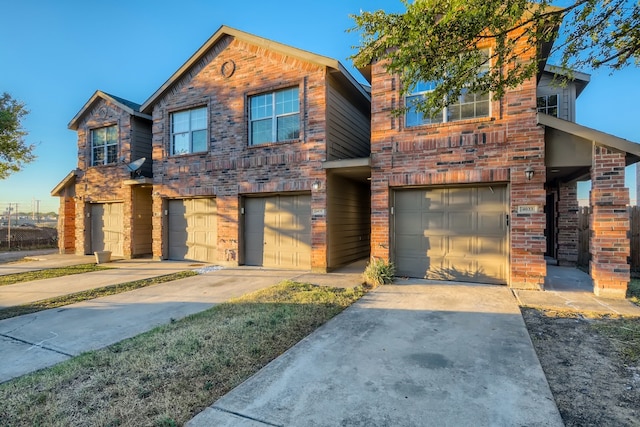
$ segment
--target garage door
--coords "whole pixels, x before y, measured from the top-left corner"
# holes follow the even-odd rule
[[[91,251],[111,251],[112,255],[119,256],[123,256],[123,203],[105,203],[101,204],[92,204],[90,209],[91,211]]]
[[[395,261],[398,275],[431,279],[503,284],[507,283],[508,252],[507,209],[507,194],[505,186],[483,186],[477,187],[420,189],[402,190],[395,192],[394,233],[395,241]]]
[[[245,239],[245,264],[269,267],[276,267],[300,269],[311,269],[311,199],[309,195],[298,195],[296,196],[276,196],[265,198],[246,198],[245,203],[245,213],[244,217],[245,225],[244,235]]]
[[[216,201],[212,198],[203,198],[201,199],[192,199],[170,200],[168,204],[168,258],[175,260],[194,260],[208,262],[217,262],[217,226]]]

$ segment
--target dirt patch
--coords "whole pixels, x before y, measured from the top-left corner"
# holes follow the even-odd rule
[[[619,319],[603,318],[587,318],[577,314],[529,309],[523,308],[522,312],[533,343],[564,422],[568,426],[640,426],[640,365],[637,359],[631,360],[622,352],[619,339],[604,330],[611,326],[619,327]],[[634,319],[633,324],[640,323],[640,319]]]

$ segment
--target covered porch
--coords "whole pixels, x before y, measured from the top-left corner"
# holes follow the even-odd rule
[[[538,113],[538,123],[545,127],[545,155],[547,200],[545,209],[547,221],[545,236],[547,240],[546,256],[559,266],[576,266],[578,258],[578,214],[579,210],[577,182],[591,180],[592,185],[589,197],[590,220],[589,224],[590,242],[589,249],[590,255],[589,272],[592,282],[593,293],[597,296],[607,298],[625,298],[630,277],[628,258],[630,254],[629,222],[629,189],[625,187],[625,167],[640,161],[640,144],[544,114]]]

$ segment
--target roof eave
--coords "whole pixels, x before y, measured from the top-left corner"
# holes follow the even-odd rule
[[[51,190],[51,196],[55,197],[59,196],[63,189],[64,189],[70,185],[75,179],[78,175],[79,171],[76,169],[70,172],[66,177]]]
[[[99,99],[104,99],[116,105],[124,111],[133,116],[140,117],[148,120],[152,120],[151,116],[138,111],[123,103],[102,91],[97,90],[68,124],[68,128],[72,130],[78,130],[80,119],[88,112]]]

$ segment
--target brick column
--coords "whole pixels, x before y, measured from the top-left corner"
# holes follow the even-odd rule
[[[629,190],[624,186],[625,166],[625,155],[606,148],[595,146],[594,151],[593,165],[591,171],[592,189],[590,195],[590,203],[592,210],[590,218],[590,251],[591,255],[590,272],[594,285],[594,293],[598,296],[610,298],[625,298],[628,284],[630,280],[630,268],[627,259],[630,253],[630,244],[628,235],[630,226],[627,206],[629,202]]]
[[[238,236],[239,238],[238,227],[240,222],[239,213],[239,201],[238,196],[231,191],[228,191],[224,194],[220,194],[216,197],[218,242],[217,243],[218,251],[217,256],[218,264],[225,266],[238,266],[239,247]]]
[[[577,181],[570,183],[562,183],[559,187],[558,213],[557,234],[557,259],[560,266],[576,266],[578,258],[578,241],[579,237],[578,222],[578,217],[579,207],[577,193]]]

